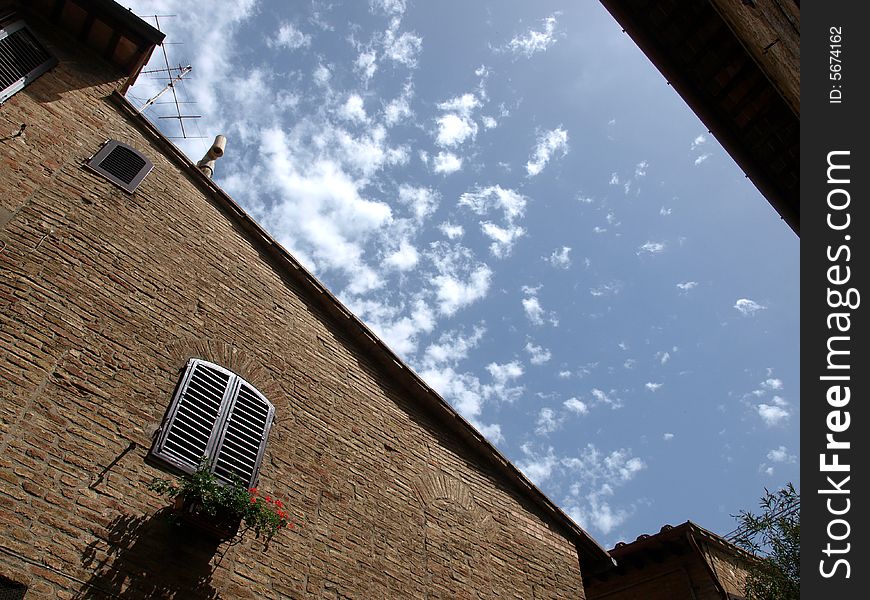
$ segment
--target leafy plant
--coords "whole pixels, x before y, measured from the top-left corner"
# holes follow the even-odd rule
[[[760,515],[742,510],[736,517],[739,523],[732,540],[735,544],[759,556],[761,560],[750,566],[745,591],[748,600],[798,600],[800,596],[800,495],[790,482],[786,487],[775,492],[767,490],[760,500]]]
[[[253,530],[257,537],[263,537],[267,543],[280,529],[295,527],[294,522],[290,520],[281,501],[261,493],[255,488],[247,488],[237,476],[231,483],[223,482],[212,473],[210,463],[204,459],[194,473],[178,477],[176,481],[156,478],[148,485],[148,489],[171,498],[180,498],[187,502],[195,503],[200,514],[204,513],[214,518],[234,517],[242,520],[246,530]]]

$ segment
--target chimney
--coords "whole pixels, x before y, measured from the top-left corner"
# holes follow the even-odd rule
[[[210,178],[213,176],[215,163],[217,159],[223,156],[226,143],[226,137],[222,135],[217,135],[212,145],[204,156],[196,165],[204,174]]]

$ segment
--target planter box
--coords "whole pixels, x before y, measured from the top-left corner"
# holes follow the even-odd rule
[[[235,537],[240,529],[241,517],[234,515],[219,514],[212,515],[207,513],[199,502],[181,497],[176,497],[174,508],[181,522],[199,531],[205,535],[215,540],[224,541]]]

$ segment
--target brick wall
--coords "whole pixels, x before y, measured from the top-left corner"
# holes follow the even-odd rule
[[[27,125],[24,135],[0,142],[0,540],[0,575],[27,584],[35,597],[151,596],[261,598],[306,597],[345,598],[583,598],[577,551],[547,516],[497,474],[454,433],[450,433],[352,339],[223,213],[224,209],[163,153],[157,141],[131,125],[108,97],[122,79],[111,68],[61,34],[31,22],[62,63],[0,107],[0,139]],[[220,545],[183,534],[167,520],[165,502],[144,487],[162,472],[144,461],[187,359],[195,355],[232,369],[265,393],[277,409],[261,473],[260,488],[274,491],[303,526],[278,534],[267,551],[249,535],[236,545]],[[156,166],[132,196],[81,166],[109,137],[140,149]]]

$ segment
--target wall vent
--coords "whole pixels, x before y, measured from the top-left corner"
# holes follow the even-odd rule
[[[22,21],[16,21],[0,27],[0,105],[59,62],[46,50]]]
[[[126,191],[132,193],[154,166],[143,154],[127,145],[115,140],[110,140],[86,163],[87,167],[108,179]]]

